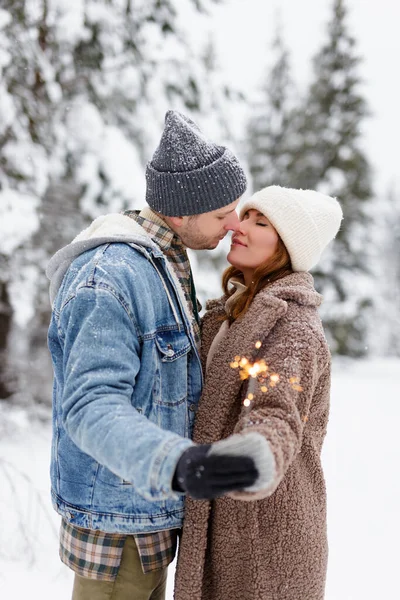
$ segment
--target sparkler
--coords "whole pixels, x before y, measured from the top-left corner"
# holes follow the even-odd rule
[[[251,409],[257,382],[260,386],[261,392],[266,393],[268,389],[276,386],[280,380],[279,374],[274,372],[270,372],[269,367],[263,359],[252,363],[245,357],[235,356],[233,361],[229,364],[232,369],[239,369],[239,375],[241,380],[249,380],[246,397],[243,401],[243,405],[247,412]],[[300,377],[294,376],[289,379],[290,386],[296,391],[301,392],[303,388],[300,385]],[[259,349],[262,344],[260,340],[255,343],[255,348]]]

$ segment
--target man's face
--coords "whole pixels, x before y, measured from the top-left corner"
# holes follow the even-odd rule
[[[228,231],[237,231],[240,224],[236,211],[239,200],[239,199],[220,209],[194,216],[187,217],[171,218],[174,224],[174,229],[186,247],[194,250],[213,249],[217,247],[219,243],[226,235]]]

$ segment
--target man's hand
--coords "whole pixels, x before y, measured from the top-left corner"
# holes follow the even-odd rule
[[[246,488],[254,484],[259,476],[253,459],[245,454],[232,456],[228,454],[210,454],[213,445],[196,445],[187,449],[180,458],[174,475],[172,487],[176,491],[184,492],[196,499],[211,499],[219,497],[229,492]]]

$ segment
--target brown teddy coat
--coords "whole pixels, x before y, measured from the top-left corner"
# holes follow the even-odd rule
[[[267,489],[253,493],[237,492],[211,502],[188,499],[176,573],[175,600],[323,600],[327,562],[326,507],[325,485],[320,460],[320,456],[328,420],[330,385],[330,354],[318,313],[321,297],[314,289],[312,276],[307,273],[293,273],[265,288],[257,294],[246,314],[231,325],[226,335],[216,346],[206,377],[204,390],[196,419],[194,440],[199,443],[209,443],[226,437],[233,433],[257,431],[269,441],[275,460],[275,477]],[[247,383],[240,380],[238,370],[229,366],[235,355],[246,356],[252,361],[264,358],[271,372],[279,373],[280,382],[263,393],[257,383],[255,397],[250,409],[244,409],[243,402]],[[212,342],[220,327],[226,298],[208,303],[202,330],[202,355],[204,364]],[[301,391],[292,388],[296,376],[300,378]],[[254,347],[257,341],[263,342],[259,350]]]

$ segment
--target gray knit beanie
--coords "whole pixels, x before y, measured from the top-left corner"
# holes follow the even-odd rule
[[[237,158],[226,148],[207,140],[198,127],[192,120],[176,111],[170,110],[165,115],[165,126],[159,145],[146,169],[146,201],[153,210],[167,216],[180,216],[195,215],[216,210],[237,200],[245,192],[247,185],[246,176]]]

